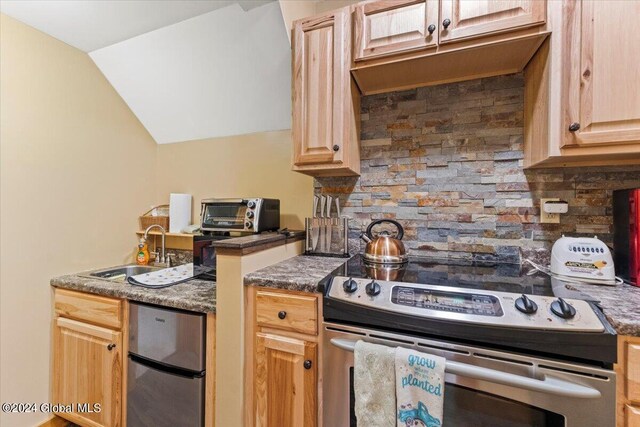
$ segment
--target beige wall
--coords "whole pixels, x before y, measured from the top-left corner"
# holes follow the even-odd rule
[[[137,216],[155,201],[155,168],[156,144],[86,54],[6,16],[0,15],[0,218],[1,222],[0,249],[2,254],[0,280],[1,379],[0,398],[2,402],[49,402],[50,319],[51,315],[49,278],[57,275],[129,261],[135,244],[132,234],[137,227]],[[49,416],[45,414],[10,415],[2,413],[0,426],[32,426]]]
[[[158,182],[157,189],[158,203],[168,203],[170,192],[181,192],[193,195],[193,220],[198,221],[200,199],[211,197],[254,197],[277,198],[281,200],[281,226],[293,229],[304,229],[304,216],[309,216],[312,210],[313,182],[312,178],[291,171],[291,130],[284,130],[220,138],[208,139],[175,144],[158,145],[157,178]]]

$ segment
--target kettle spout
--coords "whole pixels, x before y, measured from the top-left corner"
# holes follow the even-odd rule
[[[364,233],[360,235],[361,239],[365,241],[366,243],[370,243],[371,241],[371,239]]]

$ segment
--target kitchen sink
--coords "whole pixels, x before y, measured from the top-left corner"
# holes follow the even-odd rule
[[[159,270],[164,267],[160,267],[139,265],[134,264],[132,265],[127,265],[91,271],[79,274],[84,277],[96,278],[113,281],[122,282],[126,282],[128,277]]]

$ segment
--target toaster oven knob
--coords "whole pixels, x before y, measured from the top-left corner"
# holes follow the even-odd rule
[[[252,211],[248,211],[246,214],[247,218],[251,218],[250,219],[254,217],[254,212]]]
[[[357,287],[357,282],[351,278],[350,278],[343,283],[343,290],[347,293],[353,293],[357,290],[358,286]]]
[[[365,286],[365,290],[368,296],[375,296],[381,293],[381,288],[379,284],[374,280],[373,280]]]
[[[551,304],[551,311],[560,318],[567,319],[573,318],[575,316],[576,312],[575,308],[569,304],[561,298],[559,298]]]
[[[250,221],[246,221],[245,224],[245,228],[247,228],[248,229],[253,227],[253,223]]]
[[[255,201],[252,200],[247,203],[247,207],[251,209],[255,208],[256,204]]]
[[[521,312],[527,314],[534,314],[537,310],[537,304],[530,299],[523,293],[522,296],[516,299],[515,303],[515,307]]]

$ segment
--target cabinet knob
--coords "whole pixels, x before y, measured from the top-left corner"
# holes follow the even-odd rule
[[[311,369],[312,365],[312,361],[310,360],[305,360],[303,364],[304,368],[308,370],[309,369]]]
[[[434,24],[430,24],[427,29],[429,34],[433,34],[436,29],[436,26]]]
[[[442,23],[442,24],[444,28],[445,29],[446,29],[450,26],[451,22],[451,20],[447,18],[448,19],[445,19]]]
[[[107,347],[108,351],[110,351],[117,346],[115,345],[117,344],[110,343],[112,344],[108,344]]]
[[[579,130],[580,128],[580,124],[576,122],[570,124],[569,129],[570,132],[575,132]]]
[[[281,319],[285,319],[286,315],[287,315],[286,311],[279,311],[278,316]]]
[[[333,145],[333,148],[332,146],[334,152],[335,152],[339,151],[340,147],[340,146],[336,144],[337,145]]]

